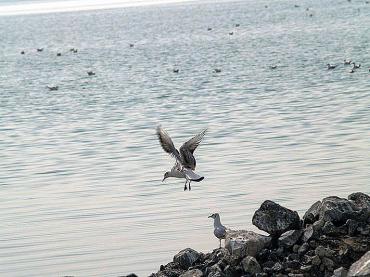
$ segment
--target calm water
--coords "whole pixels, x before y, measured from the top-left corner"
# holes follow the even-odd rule
[[[142,276],[158,270],[159,265],[170,261],[179,250],[188,247],[209,252],[219,244],[213,236],[212,221],[206,218],[211,212],[220,212],[223,223],[229,227],[255,229],[251,223],[253,213],[265,199],[271,199],[302,214],[314,201],[329,195],[345,196],[356,191],[370,192],[370,72],[370,5],[362,1],[300,1],[300,8],[294,8],[295,1],[283,0],[164,5],[108,10],[0,17],[0,223],[0,276],[114,276],[135,272]],[[197,171],[207,177],[202,183],[192,185],[192,192],[183,192],[183,180],[171,179],[161,183],[164,172],[174,163],[160,148],[155,135],[155,127],[159,124],[166,128],[178,146],[203,128],[208,127],[209,131],[204,141],[196,152],[198,159]],[[346,58],[362,63],[362,68],[352,75],[341,62]],[[46,89],[47,84],[59,84],[59,91],[50,92]],[[327,62],[340,64],[334,71],[325,70]],[[91,68],[97,75],[89,78],[85,72]],[[72,46],[80,49],[76,55],[68,51]],[[44,47],[43,53],[35,53],[37,47]],[[213,73],[214,68],[222,68],[221,74]],[[279,65],[275,71],[268,68],[273,64]],[[172,68],[180,68],[179,74],[172,73]],[[135,48],[129,48],[128,43],[135,43]],[[64,55],[55,57],[58,50]]]

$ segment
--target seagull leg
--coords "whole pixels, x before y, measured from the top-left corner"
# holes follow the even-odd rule
[[[186,180],[184,187],[184,191],[188,190],[187,189],[187,184],[188,180]]]
[[[191,189],[191,184],[190,186],[191,182],[191,179],[189,182],[189,192]]]
[[[219,239],[220,243],[219,249],[220,248],[221,250],[221,239]]]

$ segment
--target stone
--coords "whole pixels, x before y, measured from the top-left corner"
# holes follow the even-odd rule
[[[341,268],[336,268],[338,269],[334,270],[333,274],[333,277],[346,277],[348,272],[344,267],[339,267]]]
[[[333,260],[330,259],[326,257],[325,256],[322,260],[322,262],[327,269],[332,270],[333,270],[334,263]]]
[[[252,220],[252,223],[261,230],[265,231],[271,235],[275,237],[279,237],[283,233],[289,230],[300,229],[300,219],[298,213],[289,209],[285,208],[274,202],[269,200],[265,200],[261,206],[255,213]]]
[[[281,263],[277,262],[277,264],[276,262],[272,268],[271,267],[272,271],[277,272],[279,272],[283,270],[283,267]]]
[[[297,243],[301,236],[303,232],[303,230],[299,229],[301,230],[291,230],[286,232],[282,234],[278,240],[280,246],[282,246],[286,248],[292,247],[293,245]]]
[[[359,225],[360,224],[356,221],[352,219],[348,219],[346,222],[347,231],[348,235],[352,236],[355,235],[356,232]]]
[[[323,199],[322,204],[319,210],[320,215],[318,216],[321,218],[325,221],[330,221],[336,225],[342,223],[343,225],[346,221],[346,220],[351,218],[355,216],[356,214],[350,201],[346,199],[337,197],[335,196],[331,196]]]
[[[257,253],[263,249],[269,246],[271,242],[271,238],[267,236],[261,235],[251,231],[239,230],[241,231],[231,231],[227,232],[225,239],[225,248],[234,256],[238,258],[242,258],[245,256],[256,256]]]
[[[303,243],[299,248],[297,252],[298,252],[298,254],[302,256],[303,255],[307,252],[309,248],[309,244],[307,243]]]
[[[312,259],[312,265],[319,266],[321,262],[321,260],[319,256],[317,255],[315,255]]]
[[[218,264],[214,264],[216,265],[212,265],[212,266],[207,268],[205,274],[208,277],[222,277],[223,275],[222,271]]]
[[[355,277],[353,276],[359,277],[370,276],[370,251],[369,251],[365,253],[359,260],[352,264],[348,272],[348,277]]]
[[[180,277],[201,277],[203,276],[203,272],[201,270],[197,269],[191,269],[193,270],[189,270],[179,276]]]
[[[305,228],[303,233],[302,240],[305,242],[309,241],[313,236],[314,232],[313,226],[311,225]]]
[[[340,227],[336,227],[332,222],[328,221],[327,220],[321,230],[323,234],[330,235],[338,235],[343,234],[343,235],[347,233],[347,229],[349,229],[344,225]]]
[[[295,244],[292,249],[294,253],[298,253],[298,251],[300,247],[299,245]]]
[[[355,209],[357,210],[361,210],[365,212],[367,212],[367,218],[370,217],[370,196],[366,194],[359,192],[355,193],[353,193],[348,196],[348,199],[352,202]]]
[[[259,263],[258,262],[255,258],[251,256],[248,256],[244,258],[241,263],[244,271],[249,274],[254,275],[261,272],[261,268]]]
[[[305,225],[308,224],[312,224],[317,220],[319,216],[319,212],[322,204],[321,201],[317,201],[307,210],[303,217],[303,221]]]
[[[315,250],[315,254],[319,256],[320,258],[325,257],[332,257],[334,253],[334,251],[328,248],[326,248],[320,245],[321,246],[318,246]]]
[[[301,266],[300,269],[300,270],[304,272],[308,272],[311,271],[312,267],[311,265],[303,265],[305,266]]]
[[[181,268],[186,270],[191,266],[196,263],[196,261],[200,258],[201,254],[196,251],[190,248],[185,248],[187,249],[182,250],[177,254],[174,256],[173,260],[174,262],[179,264]]]

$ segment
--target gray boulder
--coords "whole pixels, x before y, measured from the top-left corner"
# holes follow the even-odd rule
[[[322,202],[322,204],[320,208],[320,218],[324,220],[325,221],[329,221],[337,225],[338,224],[344,224],[347,220],[348,219],[355,217],[357,213],[355,211],[350,201],[346,199],[337,197],[335,196],[329,196],[331,197],[324,198]]]
[[[257,260],[253,257],[252,256],[248,256],[244,258],[241,263],[244,271],[249,274],[254,275],[261,272],[261,267]]]
[[[370,196],[366,194],[359,192],[348,195],[348,198],[351,202],[355,210],[359,211],[360,215],[359,220],[362,221],[367,222],[365,221],[370,220]]]
[[[175,255],[173,259],[174,263],[178,263],[181,268],[186,270],[187,269],[194,264],[200,258],[201,254],[194,250],[190,248],[185,248],[187,249],[182,250],[177,254]]]
[[[261,230],[265,231],[273,236],[277,237],[286,231],[296,229],[300,229],[300,219],[298,213],[289,209],[285,208],[274,202],[269,200],[265,200],[261,206],[255,213],[252,220],[252,223]]]
[[[346,277],[348,272],[344,267],[339,267],[341,268],[336,268],[338,269],[334,270],[333,274],[333,277]]]
[[[233,256],[237,258],[241,258],[247,255],[251,256],[255,256],[259,251],[266,247],[270,245],[271,241],[271,238],[251,231],[240,230],[238,231],[228,231],[226,235],[225,242],[225,247]]]
[[[287,248],[291,247],[298,242],[303,232],[303,230],[291,230],[282,234],[280,238],[278,239],[279,245],[284,247]]]
[[[318,218],[319,217],[320,209],[322,205],[321,201],[317,201],[307,210],[303,217],[304,224],[311,224],[315,222]]]
[[[191,269],[193,270],[189,270],[179,276],[180,277],[203,277],[203,272],[201,270],[197,269]]]
[[[353,276],[360,277],[369,277],[370,275],[370,251],[369,251],[363,255],[358,261],[352,264],[348,272],[348,277],[355,277]]]

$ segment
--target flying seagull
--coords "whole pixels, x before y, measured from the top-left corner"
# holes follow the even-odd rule
[[[213,218],[214,220],[214,235],[218,238],[220,242],[220,246],[219,246],[221,249],[221,239],[225,239],[226,234],[227,230],[227,228],[221,224],[220,217],[218,213],[215,213],[211,215],[207,218]]]
[[[173,167],[171,171],[165,173],[163,181],[167,178],[170,177],[185,178],[186,180],[184,190],[187,190],[187,184],[189,181],[189,190],[191,189],[190,184],[191,181],[200,181],[204,179],[204,177],[202,177],[193,172],[196,166],[196,160],[193,154],[195,150],[198,146],[202,140],[206,132],[206,128],[201,132],[186,142],[181,146],[179,150],[176,149],[170,137],[166,131],[159,126],[158,125],[156,132],[160,143],[164,151],[173,156],[176,160],[175,166]]]

